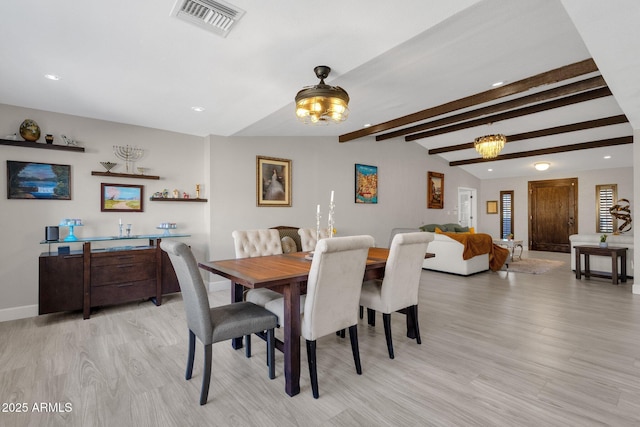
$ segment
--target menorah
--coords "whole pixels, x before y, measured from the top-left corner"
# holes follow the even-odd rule
[[[138,160],[142,157],[144,150],[136,147],[132,147],[128,145],[122,146],[114,145],[113,148],[114,153],[117,157],[125,162],[126,168],[126,172],[128,173],[134,168],[130,164]]]

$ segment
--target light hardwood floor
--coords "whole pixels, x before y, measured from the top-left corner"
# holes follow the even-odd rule
[[[483,273],[466,278],[435,272],[423,271],[420,293],[420,320],[422,346],[405,337],[404,315],[392,315],[395,360],[388,359],[380,314],[375,329],[360,321],[359,332],[363,376],[356,375],[348,339],[329,336],[318,341],[319,400],[312,399],[304,345],[300,394],[292,398],[285,395],[282,354],[276,353],[276,380],[268,380],[264,342],[254,337],[252,359],[246,359],[242,351],[233,351],[228,342],[214,345],[212,381],[208,405],[198,406],[202,366],[202,347],[198,343],[193,380],[184,380],[187,340],[182,301],[179,295],[168,297],[160,308],[147,301],[100,309],[85,321],[79,313],[66,313],[0,323],[0,396],[4,411],[13,403],[27,403],[27,413],[0,412],[0,426],[280,426],[452,426],[541,426],[640,425],[640,296],[631,294],[631,282],[617,287],[602,279],[575,281],[567,254],[525,252],[525,256],[564,260],[564,265],[540,276],[522,273]],[[63,412],[34,413],[33,404],[59,404]],[[212,305],[228,303],[228,292],[210,293]]]

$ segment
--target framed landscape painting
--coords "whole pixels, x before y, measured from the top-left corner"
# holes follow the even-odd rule
[[[372,204],[377,204],[378,190],[378,175],[377,166],[372,166],[359,164],[355,164],[355,203]]]
[[[427,183],[427,208],[436,209],[443,209],[444,193],[444,174],[435,172],[428,172]]]
[[[7,161],[7,199],[34,199],[57,200],[71,200],[71,166],[45,163],[26,162],[16,161]]]
[[[101,212],[143,212],[144,187],[141,185],[111,184],[101,183]]]
[[[271,206],[291,207],[291,160],[261,156],[257,156],[256,163],[256,199],[258,207]]]

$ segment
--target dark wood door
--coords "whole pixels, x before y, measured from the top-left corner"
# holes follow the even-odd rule
[[[535,181],[529,181],[529,246],[531,250],[559,252],[570,253],[570,245],[569,236],[577,233],[578,203],[577,197],[578,193],[578,178],[568,178],[555,180]]]

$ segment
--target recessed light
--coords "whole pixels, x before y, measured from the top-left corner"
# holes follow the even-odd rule
[[[489,167],[488,172],[492,172],[493,170],[494,169],[490,168]]]
[[[362,127],[367,128],[371,126],[371,124],[369,123],[367,123]]]
[[[604,159],[609,159],[612,157],[610,155],[606,155],[605,157],[604,155]]]
[[[53,74],[45,74],[44,77],[50,80],[56,81],[60,80],[60,76]]]
[[[192,110],[196,112],[201,112],[205,111],[205,108],[197,106],[193,106],[195,107],[191,107]]]
[[[503,85],[504,83],[503,81],[499,81],[494,83],[490,86],[494,87],[498,87]]]

